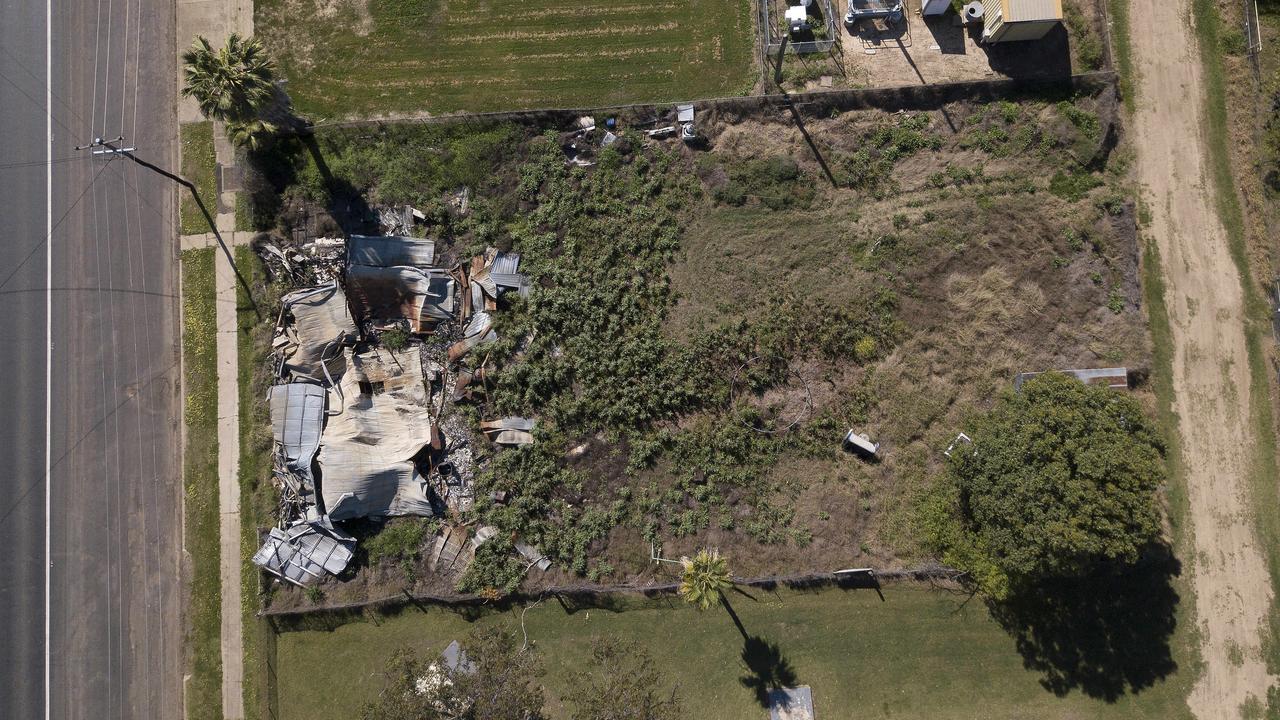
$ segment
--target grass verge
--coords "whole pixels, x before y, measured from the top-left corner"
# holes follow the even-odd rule
[[[213,123],[207,121],[182,125],[180,130],[182,154],[181,167],[182,176],[194,184],[200,197],[211,215],[216,213],[217,197],[216,160],[213,137]],[[181,193],[180,214],[181,234],[198,234],[212,231],[194,199],[185,190]]]
[[[268,349],[272,328],[274,300],[260,260],[249,247],[235,248],[237,265],[251,287],[262,314],[255,314],[242,286],[237,287],[237,332],[240,455],[238,474],[241,498],[242,540],[242,594],[245,674],[243,690],[246,720],[276,717],[273,677],[275,637],[267,620],[258,616],[263,589],[260,572],[251,560],[259,545],[258,528],[270,526],[276,493],[270,481],[272,441],[268,408],[263,399],[269,380],[266,375]]]
[[[1246,310],[1245,331],[1251,380],[1250,405],[1256,442],[1251,460],[1250,482],[1255,521],[1260,543],[1265,552],[1274,596],[1280,597],[1280,517],[1270,510],[1280,504],[1280,474],[1277,467],[1275,429],[1264,339],[1270,331],[1270,308],[1250,269],[1243,211],[1235,185],[1229,141],[1226,79],[1220,51],[1222,44],[1221,17],[1213,0],[1193,0],[1194,27],[1198,36],[1205,86],[1205,132],[1207,156],[1218,213],[1228,236],[1230,253],[1241,279]],[[1269,669],[1280,673],[1280,613],[1273,604],[1265,647]],[[1280,693],[1272,692],[1269,710],[1272,717],[1280,717]]]
[[[189,650],[191,679],[187,687],[187,720],[214,720],[222,717],[220,635],[219,503],[217,469],[217,430],[215,282],[213,249],[195,249],[182,252],[184,381],[185,389],[185,438],[184,475],[186,549],[191,559],[191,601],[187,642]]]
[[[1112,22],[1110,32],[1114,67],[1118,74],[1120,90],[1125,109],[1130,113],[1134,111],[1136,104],[1136,80],[1133,66],[1129,22],[1129,0],[1108,0],[1108,13]]]
[[[371,0],[333,5],[323,0],[259,0],[255,4],[255,28],[289,79],[295,107],[317,120],[396,113],[483,111],[551,107],[587,107],[643,101],[663,101],[737,94],[753,85],[753,4],[744,0],[702,0],[690,3],[573,3],[566,0],[533,0],[517,5],[457,4],[446,7],[436,0]]]
[[[1070,690],[1059,696],[1041,686],[1042,674],[1027,669],[1012,640],[992,619],[983,604],[965,596],[908,585],[888,585],[880,598],[874,590],[766,591],[752,588],[728,594],[745,633],[741,634],[723,608],[701,613],[675,599],[608,598],[602,607],[574,607],[549,599],[523,616],[529,639],[543,656],[550,717],[568,715],[555,699],[568,689],[593,637],[605,634],[634,640],[647,650],[669,678],[678,682],[685,717],[734,720],[767,716],[757,699],[758,688],[779,685],[810,685],[814,692],[816,717],[829,718],[1167,718],[1187,715],[1180,682],[1162,682],[1111,701]],[[520,636],[521,608],[479,614],[427,607],[336,627],[283,633],[278,637],[281,704],[285,719],[354,717],[381,690],[379,671],[394,650],[407,644],[425,654],[440,652],[451,640],[465,636],[473,625],[502,624]],[[350,683],[354,671],[367,681]]]

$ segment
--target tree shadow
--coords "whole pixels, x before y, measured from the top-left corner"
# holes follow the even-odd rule
[[[749,673],[740,678],[741,684],[753,692],[760,707],[769,707],[769,694],[771,690],[797,686],[798,682],[797,676],[790,662],[782,652],[778,645],[760,636],[747,636],[740,655]]]
[[[1170,581],[1181,573],[1180,563],[1165,546],[1152,548],[1136,567],[1102,569],[1085,578],[1053,580],[1025,588],[1001,603],[988,603],[993,617],[1013,636],[1026,668],[1042,673],[1041,685],[1061,697],[1074,689],[1112,703],[1127,693],[1139,693],[1178,669],[1168,644],[1176,626],[1175,614],[1179,598]]]
[[[778,645],[761,636],[749,634],[727,597],[721,594],[721,603],[744,639],[740,657],[748,673],[739,679],[742,685],[753,692],[757,701],[761,707],[769,707],[769,694],[771,690],[796,686],[797,676],[790,662],[785,656]]]

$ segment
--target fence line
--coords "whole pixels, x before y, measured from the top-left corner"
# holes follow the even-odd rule
[[[572,599],[603,599],[620,596],[639,596],[650,598],[673,595],[678,591],[679,582],[643,586],[626,584],[609,586],[587,585],[554,586],[534,592],[509,595],[498,601],[478,595],[414,595],[406,591],[381,597],[350,603],[303,609],[267,610],[259,611],[258,616],[276,621],[303,620],[310,617],[339,616],[369,611],[394,611],[410,605],[427,604],[455,608],[482,608],[486,606],[498,607],[550,596]],[[918,581],[939,582],[958,582],[965,573],[935,563],[912,568],[880,571],[864,574],[843,575],[834,573],[817,573],[749,578],[734,578],[735,585],[765,589],[772,589],[780,586],[792,589],[815,589],[829,587],[878,589],[882,582]]]

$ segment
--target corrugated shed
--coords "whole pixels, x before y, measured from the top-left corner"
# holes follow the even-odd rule
[[[1004,0],[1005,8],[1005,22],[1026,22],[1062,20],[1063,14],[1061,0]]]
[[[285,360],[285,369],[306,375],[317,380],[323,378],[320,359],[326,347],[335,341],[341,343],[355,338],[357,330],[349,311],[346,297],[341,287],[335,284],[296,291],[282,297],[282,305],[293,315],[292,338],[296,343],[295,351]],[[341,373],[341,365],[329,364],[330,373]]]
[[[378,267],[388,267],[400,265],[427,267],[434,263],[434,240],[401,236],[374,236],[352,235],[348,242],[348,264]]]

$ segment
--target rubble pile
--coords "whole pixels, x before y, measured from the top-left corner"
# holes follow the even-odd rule
[[[453,408],[483,390],[486,361],[470,369],[461,362],[476,347],[497,337],[492,324],[503,293],[527,296],[531,284],[519,271],[520,256],[490,248],[482,255],[447,265],[440,264],[434,240],[410,236],[422,215],[411,208],[391,208],[377,213],[389,235],[318,238],[296,247],[260,242],[254,244],[274,280],[295,289],[284,295],[273,344],[273,369],[277,382],[268,393],[275,444],[273,477],[280,494],[278,525],[266,534],[253,562],[283,580],[300,585],[343,572],[352,559],[355,539],[337,525],[346,520],[412,515],[456,518],[475,504],[474,477],[484,464],[485,450],[473,447],[470,423]],[[498,532],[481,526],[472,537],[466,525],[447,522],[429,554],[429,565],[446,577],[463,573],[478,547]],[[532,443],[535,421],[523,418],[499,418],[482,422],[483,433],[497,446]],[[517,551],[539,567],[549,567],[549,560],[521,542]]]

